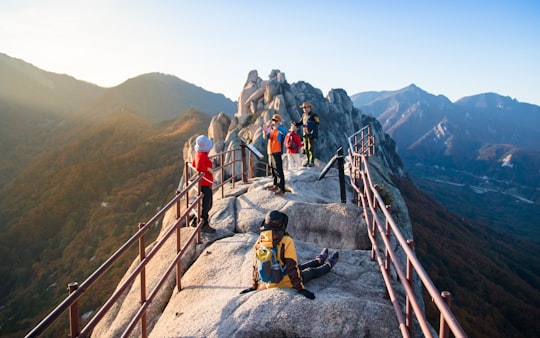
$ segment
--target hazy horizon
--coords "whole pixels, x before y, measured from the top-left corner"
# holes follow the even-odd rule
[[[2,42],[2,53],[21,59],[47,71],[66,74],[103,87],[116,86],[131,78],[147,73],[157,72],[169,74],[236,101],[250,70],[258,70],[260,78],[267,79],[272,68],[285,72],[288,82],[306,81],[325,93],[334,88],[342,88],[350,95],[368,91],[398,90],[413,83],[434,95],[442,94],[454,101],[466,96],[492,92],[540,106],[540,11],[540,3],[529,1],[506,2],[498,1],[459,1],[446,4],[423,1],[406,2],[388,1],[369,3],[342,0],[334,2],[313,1],[258,3],[243,1],[217,2],[166,1],[158,3],[147,1],[113,1],[72,2],[65,0],[54,0],[46,2],[6,0],[0,6],[0,38]]]

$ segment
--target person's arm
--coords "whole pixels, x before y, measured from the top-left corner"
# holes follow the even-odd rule
[[[271,130],[271,128],[268,123],[264,124],[263,123],[262,129],[262,133],[263,139],[267,139],[269,138],[269,134]]]
[[[284,250],[282,258],[286,267],[286,272],[290,279],[294,289],[299,291],[305,288],[302,281],[300,272],[298,266],[296,252],[294,242],[290,237],[284,237],[285,240],[283,246],[284,246]]]

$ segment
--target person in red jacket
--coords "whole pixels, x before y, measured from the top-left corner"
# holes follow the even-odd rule
[[[297,129],[295,125],[291,125],[289,133],[285,136],[285,145],[287,149],[287,156],[288,168],[289,170],[296,169],[300,168],[300,150],[303,145],[300,136],[296,133]]]
[[[208,155],[209,151],[213,148],[213,141],[204,135],[201,135],[196,138],[195,153],[192,163],[192,166],[200,173],[204,173],[204,176],[200,182],[201,190],[203,196],[201,217],[203,221],[203,225],[200,231],[207,233],[214,233],[217,231],[209,225],[209,212],[212,207],[213,201],[213,192],[212,188],[213,182],[213,173],[212,169],[213,165]]]

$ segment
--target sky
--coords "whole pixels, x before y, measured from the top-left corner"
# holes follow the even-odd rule
[[[0,0],[0,53],[26,61],[43,70],[64,74],[104,87],[114,87],[133,77],[152,72],[170,74],[212,92],[220,93],[236,101],[251,70],[256,70],[265,81],[273,68],[284,72],[289,83],[305,81],[327,94],[330,89],[342,88],[350,95],[368,91],[397,90],[413,83],[431,94],[443,95],[454,101],[466,96],[491,92],[540,106],[540,0],[444,1],[337,0],[333,1],[305,0],[244,1],[240,0],[128,0]]]

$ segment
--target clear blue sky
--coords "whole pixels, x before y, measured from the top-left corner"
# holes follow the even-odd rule
[[[324,95],[332,88],[343,88],[350,95],[365,91],[396,90],[413,83],[432,94],[443,94],[453,101],[462,97],[488,92],[495,92],[521,101],[540,105],[540,1],[473,1],[360,1],[275,0],[269,1],[89,0],[1,0],[0,5],[0,52],[19,58],[45,70],[69,75],[105,87],[115,86],[130,78],[150,72],[171,74],[196,85],[236,100],[246,80],[249,71],[255,69],[264,80],[273,68],[284,71],[289,82],[305,81],[322,90]]]

